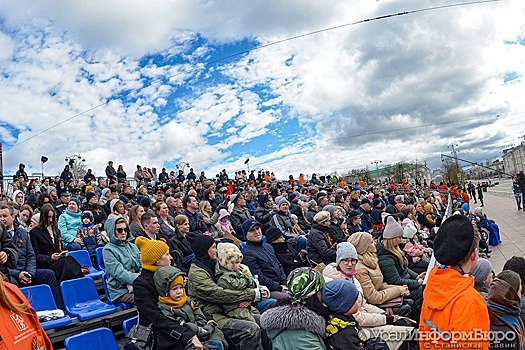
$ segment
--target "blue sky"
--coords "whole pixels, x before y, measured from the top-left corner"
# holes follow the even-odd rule
[[[0,105],[0,139],[4,146],[4,166],[7,174],[23,161],[31,171],[40,172],[40,155],[49,156],[48,172],[60,172],[66,156],[80,153],[95,172],[101,174],[108,159],[123,165],[130,175],[138,164],[172,169],[181,160],[212,175],[224,167],[231,172],[245,168],[244,161],[250,157],[250,169],[262,168],[274,171],[281,178],[300,173],[339,173],[367,166],[379,158],[383,164],[422,159],[437,167],[440,153],[448,153],[447,145],[455,142],[464,158],[478,161],[497,156],[525,132],[522,121],[525,105],[523,98],[525,3],[516,0],[427,12],[342,28],[274,45],[258,50],[259,46],[316,30],[382,15],[438,5],[435,1],[336,1],[327,6],[321,2],[292,0],[267,6],[267,2],[209,1],[152,1],[146,6],[141,1],[39,2],[0,0]],[[39,132],[101,104],[93,110],[36,136]]]

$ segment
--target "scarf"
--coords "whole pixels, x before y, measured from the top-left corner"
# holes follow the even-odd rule
[[[180,299],[178,300],[173,300],[169,295],[170,289],[174,287],[174,286],[178,284],[183,285],[184,281],[183,276],[179,276],[173,280],[169,285],[169,287],[168,292],[166,296],[160,296],[159,294],[159,302],[173,308],[180,308],[184,306],[186,304],[187,300],[187,296],[184,287],[182,289],[183,293]]]
[[[347,277],[353,277],[357,272],[358,271],[354,268],[350,273],[345,273],[344,271],[340,270],[339,271],[341,274]]]
[[[54,245],[55,243],[55,239],[53,230],[53,226],[52,225],[48,225],[47,228],[47,230],[53,243]]]
[[[213,281],[215,281],[215,276],[216,260],[204,259],[197,257],[196,256],[193,260],[193,264],[194,263],[199,267],[203,269],[209,274]]]

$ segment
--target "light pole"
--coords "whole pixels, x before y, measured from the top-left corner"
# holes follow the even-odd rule
[[[247,165],[248,172],[248,176],[250,172],[249,165],[249,160],[251,159],[247,158],[244,162],[245,165]]]
[[[371,162],[371,164],[375,164],[377,176],[379,177],[378,168],[378,164],[382,162],[381,160],[375,160]]]
[[[190,164],[187,162],[181,162],[177,164],[176,163],[176,168],[182,170],[183,174],[185,173],[185,169],[186,167],[190,167]]]
[[[458,151],[456,149],[459,145],[455,143],[453,143],[449,145],[446,147],[452,149],[452,153],[455,160],[456,170],[456,179],[459,183],[459,168],[457,154]]]
[[[81,173],[83,167],[80,163],[80,161],[85,163],[85,159],[79,154],[75,154],[69,156],[65,158],[65,160],[69,165],[71,169],[75,183],[77,185],[80,179]]]

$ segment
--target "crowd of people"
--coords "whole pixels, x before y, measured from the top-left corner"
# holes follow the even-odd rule
[[[154,349],[310,349],[381,349],[418,348],[417,339],[436,349],[452,340],[444,335],[454,332],[502,330],[516,335],[510,342],[515,349],[524,347],[523,338],[525,260],[520,256],[507,261],[504,271],[495,276],[490,265],[490,247],[499,244],[499,236],[488,239],[479,234],[486,219],[483,213],[483,190],[469,183],[461,185],[439,183],[413,187],[404,180],[400,183],[370,184],[362,180],[347,184],[344,178],[310,176],[308,181],[303,174],[279,182],[271,172],[240,171],[230,178],[225,169],[209,180],[203,171],[198,177],[191,168],[188,174],[153,170],[138,165],[131,184],[121,164],[115,170],[109,161],[104,176],[96,177],[91,170],[76,184],[68,166],[56,178],[30,179],[21,164],[6,200],[0,203],[0,271],[5,275],[0,290],[0,302],[12,313],[19,314],[31,309],[15,288],[38,284],[49,285],[59,308],[64,309],[59,287],[61,281],[82,277],[86,270],[66,252],[86,249],[96,267],[95,249],[102,246],[108,292],[112,301],[136,305],[141,325],[153,327]],[[489,337],[473,338],[466,336],[458,342],[478,344],[480,348],[498,347]],[[41,348],[47,348],[48,339],[41,331],[37,337]],[[515,182],[525,183],[522,172]],[[431,256],[440,263],[433,267]]]

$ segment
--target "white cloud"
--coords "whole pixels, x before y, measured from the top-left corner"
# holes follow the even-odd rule
[[[12,143],[17,132],[19,142],[61,121],[109,100],[107,104],[5,153],[6,166],[13,167],[22,159],[38,170],[40,154],[50,155],[49,169],[62,169],[64,152],[84,153],[94,171],[101,173],[109,157],[124,164],[130,174],[136,164],[157,164],[183,159],[204,169],[242,168],[246,150],[233,155],[229,149],[268,133],[287,138],[291,134],[306,142],[294,145],[276,144],[259,157],[251,157],[250,165],[274,169],[280,176],[322,168],[342,171],[365,165],[379,157],[385,163],[437,156],[451,143],[461,139],[461,151],[474,157],[492,156],[523,133],[520,122],[525,106],[522,99],[525,45],[509,44],[525,36],[525,4],[518,0],[425,12],[341,28],[264,48],[217,65],[213,70],[198,63],[212,58],[220,44],[256,40],[264,44],[313,30],[376,16],[435,5],[433,1],[336,1],[329,6],[314,1],[248,2],[240,7],[238,1],[205,2],[183,1],[122,1],[67,2],[22,0],[17,2],[0,1],[0,18],[4,21],[0,38],[0,60],[4,69],[0,79],[2,122],[16,126],[17,130],[0,129],[0,137],[4,143]],[[296,117],[301,130],[287,131],[284,120]],[[401,128],[443,123],[450,121],[464,122],[394,131]],[[503,78],[512,71],[519,77],[504,85]],[[167,60],[178,57],[188,61],[166,66]],[[226,136],[214,146],[208,138]],[[142,60],[146,54],[157,54],[159,59]],[[229,157],[239,159],[232,164],[221,164]]]

